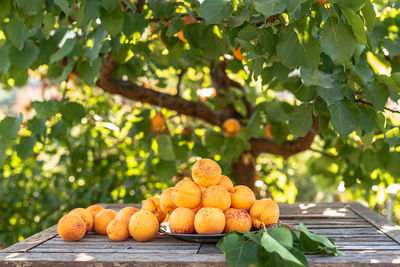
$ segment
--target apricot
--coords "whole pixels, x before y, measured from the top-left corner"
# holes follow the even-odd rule
[[[79,240],[85,235],[86,231],[86,224],[82,217],[76,214],[67,214],[60,219],[57,226],[57,231],[59,235],[63,240],[68,241],[77,241]]]
[[[117,242],[126,240],[129,236],[129,232],[128,227],[130,222],[124,219],[118,219],[116,218],[109,223],[106,229],[107,234],[110,240],[115,241]]]
[[[179,182],[175,185],[175,190],[173,194],[173,200],[176,206],[181,207],[190,208],[194,208],[198,206],[201,202],[202,198],[202,192],[199,186],[195,183],[187,178],[185,178]]]
[[[242,209],[228,208],[224,213],[226,219],[226,223],[225,226],[224,233],[228,233],[233,231],[244,232],[251,230],[252,224],[251,218],[249,214],[246,210]]]
[[[216,208],[207,207],[203,207],[196,213],[194,221],[194,225],[195,229],[198,234],[218,234],[222,233],[225,227],[225,218],[224,214],[220,209]]]
[[[134,214],[133,214],[129,222],[129,233],[136,241],[143,242],[149,241],[153,239],[156,235],[159,229],[159,225],[157,217],[151,212],[144,210],[142,210]]]
[[[103,235],[107,235],[107,233],[106,229],[109,223],[116,217],[117,213],[116,211],[109,209],[104,209],[104,210],[98,213],[95,218],[94,223],[94,229],[96,233]]]
[[[228,192],[232,192],[231,191],[233,188],[233,183],[230,178],[224,175],[221,175],[221,178],[218,184],[217,185],[223,186]]]
[[[265,128],[265,133],[268,138],[273,139],[273,136],[271,132],[271,124],[267,124]]]
[[[252,221],[254,227],[258,229],[262,228],[262,224],[268,225],[269,224],[278,222],[279,218],[279,207],[277,203],[270,199],[263,199],[259,200],[256,200],[250,210],[250,214]]]
[[[214,185],[209,187],[205,190],[202,201],[202,203],[204,207],[209,207],[218,208],[222,211],[224,211],[228,209],[231,205],[231,197],[227,190],[222,186],[218,185]]]
[[[139,211],[140,210],[134,207],[124,207],[126,208],[122,208],[116,215],[115,219],[123,219],[129,222],[131,216],[135,213]]]
[[[223,132],[225,136],[234,136],[236,132],[237,133],[240,132],[241,128],[239,121],[233,118],[228,118],[230,119],[225,120],[222,126]]]
[[[220,180],[222,171],[219,165],[214,161],[210,159],[204,158],[199,160],[193,165],[192,170],[192,177],[195,183],[196,183],[200,186],[206,187],[217,184]]]
[[[177,208],[177,207],[173,200],[173,194],[175,191],[175,187],[172,187],[167,189],[161,194],[160,199],[160,207],[163,212],[167,214],[171,214],[173,210]]]
[[[240,44],[237,49],[233,48],[232,47],[233,55],[236,56],[234,57],[240,61],[248,59],[242,55],[241,50],[242,46]]]
[[[103,207],[99,205],[92,205],[86,208],[92,215],[94,221],[95,216],[101,211],[104,210],[104,207]]]
[[[155,197],[144,200],[142,203],[142,207],[141,208],[142,210],[146,210],[152,212],[157,218],[159,222],[160,223],[161,223],[165,220],[166,216],[166,214],[161,210],[160,205],[160,198],[158,197]]]
[[[252,206],[255,200],[256,200],[254,192],[248,187],[243,185],[240,185],[233,187],[231,194],[231,203],[232,201],[231,207],[233,208],[249,210]]]
[[[89,232],[93,230],[93,217],[91,213],[87,210],[83,208],[77,208],[70,211],[70,214],[75,214],[80,216],[84,221],[86,225],[86,231]]]
[[[193,233],[194,231],[194,220],[195,214],[191,209],[180,207],[179,207],[173,211],[170,217],[169,222],[170,229],[172,233],[189,234]]]
[[[165,119],[163,115],[159,112],[157,112],[155,116],[151,119],[151,131],[153,132],[157,132],[163,131],[165,124]],[[161,41],[161,36],[160,39]]]

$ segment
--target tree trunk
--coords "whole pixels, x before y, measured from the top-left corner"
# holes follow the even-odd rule
[[[240,156],[239,160],[233,164],[233,170],[234,174],[238,177],[239,183],[241,185],[245,185],[252,189],[254,191],[255,187],[256,173],[255,164],[256,166],[256,157],[255,157],[249,153],[244,152]]]

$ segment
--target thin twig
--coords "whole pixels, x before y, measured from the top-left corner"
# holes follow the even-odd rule
[[[360,99],[355,99],[354,101],[355,103],[359,103],[371,106],[373,106],[373,104],[367,101]],[[400,114],[400,111],[395,110],[387,107],[384,107],[384,111],[385,110],[389,111],[393,113]]]
[[[339,157],[341,156],[338,156],[328,153],[324,151],[321,151],[316,149],[310,148],[309,150],[320,154],[327,157],[334,159],[343,160]]]

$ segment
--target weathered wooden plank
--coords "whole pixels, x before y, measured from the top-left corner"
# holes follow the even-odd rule
[[[102,248],[96,248],[68,247],[50,248],[52,249],[46,248],[37,247],[30,250],[29,253],[36,253],[40,252],[45,253],[117,253],[140,254],[177,254],[175,255],[182,254],[196,254],[199,248],[193,247],[177,247],[161,246],[150,248],[144,248],[140,249],[136,248],[127,249],[119,248],[114,248],[112,247],[108,248],[103,246]]]
[[[7,261],[2,263],[5,266],[19,266],[23,262],[26,267],[31,263],[40,262],[40,266],[87,266],[90,264],[93,266],[119,266],[123,265],[136,266],[221,266],[228,266],[224,261],[224,255],[220,254],[197,254],[188,256],[184,254],[179,255],[161,254],[144,254],[140,255],[121,253],[110,253],[112,254],[101,253],[15,253],[11,255],[4,253],[0,253],[0,261]],[[344,266],[370,266],[367,264],[373,264],[380,263],[380,266],[394,266],[400,263],[400,252],[386,251],[356,251],[352,252],[347,252],[345,255],[336,257],[331,256],[311,255],[307,255],[310,266]]]
[[[52,238],[57,235],[56,225],[47,229],[32,236],[27,238],[20,242],[10,246],[0,251],[3,252],[25,252],[34,247]]]
[[[384,233],[390,237],[399,244],[400,244],[400,226],[398,226],[390,222],[385,218],[379,215],[375,212],[359,203],[355,202],[351,202],[353,203],[348,203],[348,205],[354,212],[379,229]]]

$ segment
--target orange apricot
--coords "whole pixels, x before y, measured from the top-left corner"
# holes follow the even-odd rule
[[[110,221],[111,221],[116,217],[117,213],[116,211],[109,209],[104,209],[104,210],[98,213],[95,218],[94,225],[94,229],[96,233],[103,235],[107,235],[107,233],[106,229]]]
[[[246,210],[242,209],[228,208],[224,213],[224,214],[226,218],[226,223],[224,231],[224,233],[228,233],[233,231],[244,232],[248,231],[252,228],[252,223],[251,218],[249,214]]]
[[[218,184],[218,185],[222,186],[230,193],[233,188],[233,184],[232,180],[228,177],[224,175],[221,175],[221,178]]]
[[[126,240],[129,236],[128,225],[129,227],[129,221],[128,221],[124,219],[118,219],[116,218],[109,223],[106,229],[107,234],[110,240],[115,241],[117,242]]]
[[[93,217],[93,220],[97,214],[98,213],[103,210],[104,210],[104,207],[103,207],[99,205],[92,205],[86,208],[92,215]]]
[[[268,138],[273,139],[273,136],[271,130],[271,124],[267,124],[265,128],[265,133]]]
[[[248,187],[243,185],[238,185],[234,187],[233,188],[231,194],[231,203],[232,201],[231,207],[233,208],[249,210],[252,206],[255,200],[256,200],[254,192]]]
[[[202,192],[199,186],[188,178],[185,178],[179,182],[175,185],[175,190],[173,194],[173,200],[176,206],[181,207],[190,208],[194,208],[198,206],[201,202],[202,198]]]
[[[242,46],[240,44],[237,49],[233,48],[232,47],[233,54],[235,57],[237,59],[241,61],[244,60],[246,60],[246,57],[243,56],[241,52],[241,50]]]
[[[140,210],[134,207],[126,207],[124,208],[123,208],[119,211],[118,212],[115,218],[116,219],[123,219],[129,222],[131,216]]]
[[[209,187],[205,190],[202,201],[202,203],[204,207],[209,207],[218,208],[222,211],[224,211],[228,209],[231,205],[231,197],[227,190],[222,186],[218,185],[214,185]]]
[[[58,221],[57,230],[58,233],[61,238],[66,241],[77,241],[79,240],[85,235],[86,231],[86,224],[84,220],[79,215],[75,214],[68,214],[64,216]]]
[[[171,187],[163,191],[163,192],[160,197],[160,207],[163,212],[167,214],[171,214],[173,210],[177,208],[177,207],[173,200],[173,194],[175,191],[175,187]]]
[[[192,177],[195,183],[196,183],[200,186],[206,187],[217,184],[220,180],[222,171],[219,165],[214,161],[210,159],[204,158],[197,161],[192,168]]]
[[[166,214],[161,210],[160,205],[160,198],[158,197],[154,197],[145,200],[142,202],[142,206],[141,208],[142,210],[146,210],[152,212],[157,218],[159,222],[160,223],[161,223],[165,220]]]
[[[157,217],[151,212],[144,210],[142,210],[134,214],[133,214],[129,222],[129,233],[136,241],[143,242],[149,241],[153,239],[156,235],[159,229],[159,225]]]
[[[225,227],[225,216],[223,212],[221,210],[217,208],[203,207],[197,212],[195,216],[194,223],[195,229],[198,234],[218,234],[222,233]]]
[[[165,126],[165,119],[163,115],[159,112],[157,112],[155,116],[151,119],[151,132],[159,132],[163,131],[163,130]]]
[[[279,219],[279,207],[277,203],[270,199],[263,199],[259,200],[256,200],[250,210],[250,214],[252,221],[254,227],[258,229],[262,228],[262,224],[269,225],[267,224],[276,223]]]
[[[187,39],[184,37],[184,33],[183,33],[185,26],[186,26],[190,24],[196,23],[198,21],[194,18],[189,16],[185,16],[183,17],[184,23],[184,27],[177,33],[177,37],[182,41],[186,43],[187,43]]]
[[[89,232],[93,230],[93,218],[91,213],[87,210],[83,208],[77,208],[70,211],[70,214],[74,214],[78,215],[85,221],[86,227],[86,231]]]
[[[180,207],[179,207],[173,211],[170,217],[169,222],[170,229],[172,233],[189,234],[193,233],[194,231],[194,220],[195,214],[191,209]]]
[[[225,136],[233,136],[241,130],[241,126],[238,120],[237,120],[233,118],[228,118],[230,119],[225,120],[222,126],[223,132]]]

